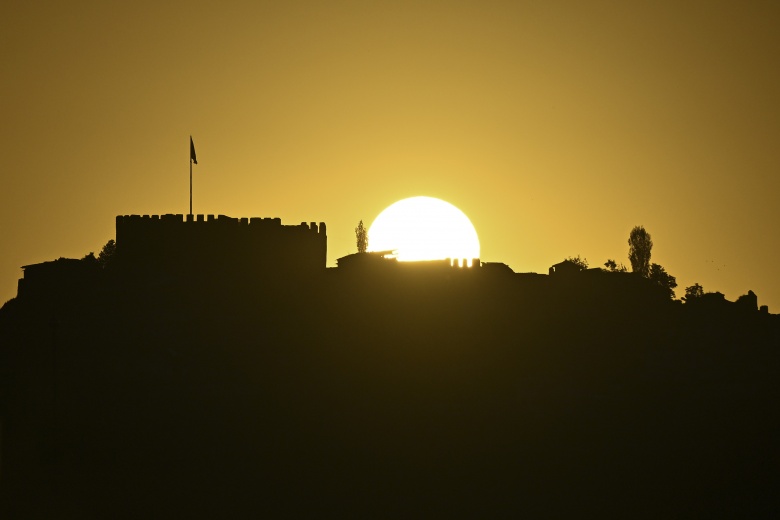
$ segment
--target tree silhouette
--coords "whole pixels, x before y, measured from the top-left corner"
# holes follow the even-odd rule
[[[103,269],[109,268],[112,265],[115,258],[116,250],[116,245],[115,240],[111,239],[104,245],[102,249],[97,258],[97,261]]]
[[[368,243],[368,233],[361,219],[359,223],[355,229],[356,237],[357,248],[359,253],[364,253],[367,251]]]
[[[637,273],[646,278],[650,276],[650,265],[651,251],[653,244],[650,234],[645,230],[643,226],[637,226],[632,229],[628,240],[629,248],[629,259],[632,267],[632,271]]]
[[[649,272],[649,279],[654,283],[663,288],[667,293],[670,299],[674,299],[675,295],[674,288],[677,287],[676,277],[673,276],[667,273],[661,265],[653,263],[650,267]]]
[[[686,303],[690,303],[695,300],[702,297],[704,293],[703,288],[700,284],[696,283],[694,285],[690,286],[685,289],[685,296],[682,297],[682,300]]]
[[[627,269],[622,263],[618,265],[614,259],[608,259],[604,265],[608,272],[626,272]]]
[[[588,262],[586,258],[582,258],[581,259],[579,255],[576,257],[568,257],[564,260],[569,261],[575,264],[580,267],[581,270],[585,270],[588,269]]]

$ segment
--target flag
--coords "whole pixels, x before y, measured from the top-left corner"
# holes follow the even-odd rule
[[[190,160],[195,163],[193,164],[198,164],[197,161],[196,154],[193,141],[191,135],[190,137]]]

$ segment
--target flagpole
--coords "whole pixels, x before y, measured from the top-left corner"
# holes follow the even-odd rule
[[[189,219],[192,219],[193,214],[192,211],[192,168],[193,162],[197,165],[197,160],[195,152],[193,140],[190,134],[190,162],[189,160],[190,166],[190,200],[189,215]]]
[[[189,215],[192,215],[192,138],[190,135],[190,153],[189,157],[190,181],[190,196],[189,211]]]

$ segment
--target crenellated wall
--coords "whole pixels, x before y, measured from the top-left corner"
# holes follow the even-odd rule
[[[264,273],[315,271],[326,267],[327,249],[326,227],[324,223],[302,223],[298,225],[282,225],[280,218],[233,218],[222,215],[168,215],[128,215],[116,217],[117,264],[122,270],[167,273],[178,273],[251,276]]]

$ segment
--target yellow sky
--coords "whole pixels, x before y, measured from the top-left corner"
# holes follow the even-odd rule
[[[193,135],[200,165],[195,166],[194,211],[242,217],[281,217],[284,222],[325,221],[329,229],[329,262],[356,250],[354,228],[361,218],[368,224],[387,206],[401,198],[423,194],[448,201],[469,215],[479,234],[483,260],[505,262],[518,272],[543,271],[566,256],[584,256],[595,267],[611,257],[627,264],[627,237],[633,225],[644,225],[654,239],[653,259],[679,280],[678,296],[695,281],[734,300],[751,288],[772,312],[780,312],[778,172],[780,163],[779,9],[774,2],[579,2],[532,1],[332,2],[75,2],[34,1],[0,6],[0,173],[0,304],[14,295],[21,265],[97,252],[114,233],[114,215],[187,213],[189,134]]]

